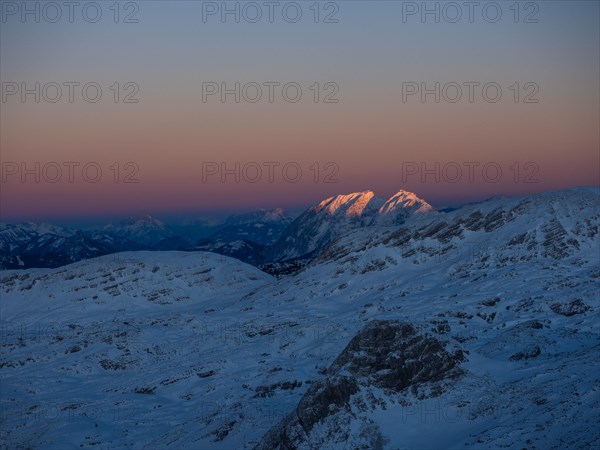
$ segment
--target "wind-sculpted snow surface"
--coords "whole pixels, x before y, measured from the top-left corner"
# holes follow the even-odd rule
[[[531,449],[598,448],[600,444],[600,339],[599,321],[600,241],[597,190],[579,189],[512,199],[497,199],[448,213],[422,214],[393,227],[369,226],[337,239],[317,258],[295,273],[276,278],[234,259],[208,253],[138,252],[102,257],[55,269],[8,270],[0,274],[1,351],[0,364],[1,405],[0,440],[5,448],[63,449],[170,448],[177,449],[286,448],[290,443],[300,448],[526,448]],[[303,419],[304,427],[294,425],[294,414]]]

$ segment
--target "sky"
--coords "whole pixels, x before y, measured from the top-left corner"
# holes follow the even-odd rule
[[[387,198],[401,189],[412,191],[435,206],[455,205],[496,195],[517,195],[600,183],[600,68],[599,1],[480,2],[471,9],[466,2],[352,1],[324,2],[211,2],[189,1],[85,2],[70,7],[62,2],[1,2],[0,26],[0,77],[2,87],[0,119],[1,221],[150,214],[195,214],[277,207],[299,209],[331,195],[368,190]]]

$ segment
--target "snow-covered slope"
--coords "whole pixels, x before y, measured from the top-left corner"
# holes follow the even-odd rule
[[[319,257],[297,274],[277,279],[233,259],[205,253],[147,252],[107,256],[59,268],[4,272],[0,276],[2,331],[1,379],[3,412],[0,439],[7,447],[62,448],[384,448],[597,448],[600,444],[598,418],[600,410],[599,191],[582,189],[543,194],[517,199],[498,199],[445,214],[418,214],[398,227],[369,226],[357,229],[331,243]]]

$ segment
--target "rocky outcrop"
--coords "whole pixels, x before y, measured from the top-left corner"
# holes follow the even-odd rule
[[[554,313],[569,317],[575,315],[584,314],[592,308],[586,304],[580,299],[575,299],[567,303],[555,303],[549,306]]]
[[[458,364],[465,359],[461,350],[447,351],[445,343],[429,335],[418,332],[416,328],[406,322],[377,320],[370,323],[351,340],[347,346],[327,370],[326,378],[313,384],[300,400],[295,410],[278,425],[269,431],[258,445],[257,449],[289,449],[347,441],[349,432],[344,425],[345,420],[351,415],[358,404],[365,408],[365,397],[377,402],[372,393],[361,395],[374,388],[385,392],[390,395],[408,390],[417,391],[420,386],[458,377],[463,373]],[[373,441],[365,444],[370,446],[384,439],[375,432],[372,436]]]

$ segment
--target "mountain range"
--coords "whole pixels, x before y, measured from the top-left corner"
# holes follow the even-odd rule
[[[144,250],[162,251],[173,250],[194,251],[206,246],[220,247],[226,245],[222,252],[235,257],[235,251],[231,249],[240,241],[247,241],[254,249],[246,254],[237,253],[240,258],[253,260],[254,256],[262,252],[264,247],[273,243],[292,220],[281,208],[273,210],[258,210],[251,213],[235,215],[221,221],[196,221],[189,223],[169,225],[149,215],[136,219],[132,218],[98,227],[79,229],[27,222],[20,224],[0,224],[0,269],[10,269],[40,267],[57,267],[85,259],[118,252]]]
[[[400,227],[407,221],[414,223],[444,223],[448,219],[480,207],[481,203],[468,204],[460,208],[438,211],[424,200],[409,192],[401,190],[387,200],[378,197],[371,191],[333,196],[316,203],[294,219],[280,209],[255,211],[231,216],[219,222],[196,222],[192,229],[179,225],[168,225],[148,215],[138,219],[131,218],[119,223],[83,230],[29,222],[16,225],[0,224],[0,269],[43,267],[57,267],[81,260],[118,252],[146,250],[159,251],[207,251],[232,257],[261,268],[274,275],[299,269],[322,253],[332,243],[358,229]],[[482,204],[510,199],[504,197],[495,197]],[[189,243],[192,236],[203,236],[193,244]]]
[[[312,206],[294,220],[283,209],[261,210],[231,216],[218,223],[197,223],[193,226],[168,225],[149,215],[138,219],[130,218],[119,223],[83,230],[29,223],[14,225],[6,224],[0,225],[0,269],[40,267],[56,267],[84,259],[122,251],[155,250],[209,251],[233,257],[254,265],[286,261],[291,265],[301,258],[310,259],[318,254],[327,244],[351,230],[366,226],[387,226],[400,225],[412,215],[435,212],[433,207],[412,193],[404,191],[399,192],[386,201],[377,197],[371,190],[328,198]]]
[[[135,251],[83,260],[63,267],[2,271],[0,277],[2,300],[2,416],[0,438],[9,448],[205,448],[308,449],[315,448],[432,449],[528,448],[533,449],[598,448],[600,403],[600,295],[600,189],[581,188],[512,198],[497,198],[442,213],[406,193],[391,201],[391,210],[369,191],[320,201],[292,222],[277,241],[304,236],[300,224],[308,224],[317,235],[323,222],[340,231],[320,235],[308,247],[288,240],[285,255],[313,252],[298,269],[275,277],[237,259],[209,252]]]
[[[271,250],[271,261],[290,260],[316,254],[325,246],[337,238],[346,234],[352,230],[368,226],[385,225],[399,225],[415,214],[431,213],[436,210],[425,201],[419,198],[415,194],[404,191],[399,192],[386,201],[377,197],[371,190],[347,195],[340,195],[328,198],[311,207],[297,218],[282,234]]]

